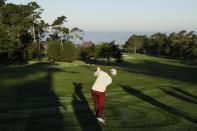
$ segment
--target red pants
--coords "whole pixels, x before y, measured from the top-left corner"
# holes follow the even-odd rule
[[[104,111],[105,97],[105,92],[100,92],[92,90],[92,95],[95,106],[95,108],[96,116],[100,118],[102,117],[103,109]]]

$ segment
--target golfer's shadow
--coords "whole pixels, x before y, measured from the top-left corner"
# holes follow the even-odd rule
[[[94,114],[90,108],[88,102],[85,97],[82,91],[82,83],[77,83],[73,82],[75,93],[73,95],[73,99],[72,104],[74,112],[81,127],[83,131],[92,130],[102,130],[99,124],[96,120],[96,118]]]

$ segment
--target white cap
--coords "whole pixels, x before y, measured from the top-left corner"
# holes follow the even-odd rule
[[[110,72],[110,74],[115,75],[117,74],[117,71],[115,69],[111,69]]]

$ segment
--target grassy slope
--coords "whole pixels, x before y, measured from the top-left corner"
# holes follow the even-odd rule
[[[66,130],[92,130],[96,128],[98,130],[128,130],[132,129],[139,130],[160,130],[164,129],[187,130],[197,130],[197,123],[197,66],[188,62],[153,57],[138,54],[131,56],[135,59],[128,59],[120,66],[100,66],[105,72],[112,68],[118,69],[118,75],[113,80],[113,84],[108,87],[106,94],[106,103],[103,115],[109,125],[105,126],[97,123],[94,118],[94,107],[90,91],[95,79],[93,76],[96,66],[94,65],[87,65],[80,62],[68,64],[61,63],[56,65],[40,64],[32,64],[20,66],[0,66],[0,125],[0,129],[9,130],[26,130],[30,131],[41,130],[53,130],[57,131]]]

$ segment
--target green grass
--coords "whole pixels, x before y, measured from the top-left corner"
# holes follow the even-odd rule
[[[167,130],[197,130],[197,64],[194,62],[174,60],[174,59],[159,58],[140,54],[135,54],[125,60],[121,65],[113,66],[100,66],[106,72],[112,68],[116,68],[118,72],[117,76],[113,78],[113,83],[107,88],[106,95],[106,102],[103,116],[109,124],[103,125],[96,122],[94,116],[94,106],[91,95],[91,87],[95,80],[92,73],[96,70],[96,65],[90,65],[82,62],[50,64],[44,63],[38,63],[32,62],[26,65],[20,65],[0,66],[0,131],[8,131],[52,131],[75,130],[91,131],[98,130],[148,130],[152,131]]]

